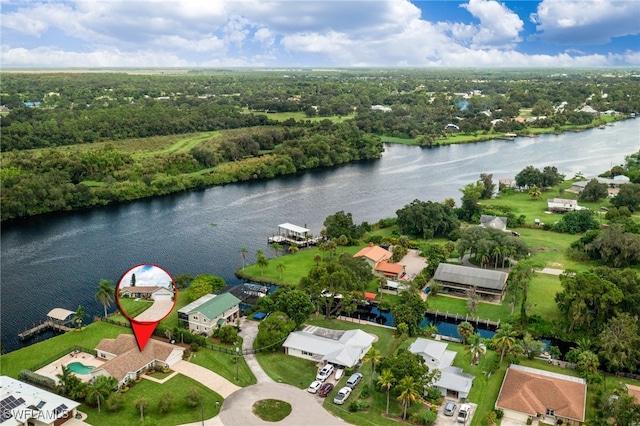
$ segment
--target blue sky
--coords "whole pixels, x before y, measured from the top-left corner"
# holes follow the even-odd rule
[[[0,0],[1,45],[0,58],[2,67],[384,67],[585,67],[640,66],[640,0],[556,0],[518,1],[470,0],[466,1],[350,0],[72,0],[65,1]]]
[[[131,283],[132,274],[136,275],[136,287],[151,286],[160,286],[169,287],[173,285],[171,276],[163,269],[154,265],[139,265],[128,270],[122,277],[118,284],[118,288],[129,287]]]

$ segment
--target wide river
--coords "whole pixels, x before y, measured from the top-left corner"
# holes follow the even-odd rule
[[[517,139],[513,141],[495,141],[424,149],[399,145],[386,145],[382,159],[265,181],[226,185],[199,191],[76,212],[41,216],[3,225],[1,242],[1,339],[3,351],[12,351],[22,346],[16,334],[45,319],[47,312],[56,307],[74,310],[81,304],[91,315],[100,315],[103,307],[93,299],[101,278],[117,281],[129,267],[142,263],[153,263],[162,266],[172,275],[210,273],[221,276],[230,284],[239,283],[233,272],[243,264],[239,249],[243,246],[248,247],[248,261],[254,262],[256,249],[263,249],[268,254],[267,238],[277,231],[277,225],[286,222],[308,227],[317,235],[326,216],[341,210],[352,213],[355,222],[375,222],[381,218],[393,217],[398,209],[416,199],[441,201],[448,197],[460,200],[459,189],[479,178],[480,173],[492,173],[495,182],[502,177],[512,177],[529,164],[539,168],[553,164],[570,179],[579,171],[586,176],[595,175],[624,162],[624,157],[640,150],[640,120],[627,120],[601,130]]]

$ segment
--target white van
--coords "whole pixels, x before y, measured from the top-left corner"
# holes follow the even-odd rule
[[[460,423],[466,423],[470,414],[471,407],[467,404],[462,404],[459,411],[457,418],[457,422]]]

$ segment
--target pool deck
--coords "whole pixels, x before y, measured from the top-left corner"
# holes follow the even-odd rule
[[[74,362],[79,362],[86,366],[97,367],[103,364],[103,360],[98,359],[92,355],[84,352],[79,352],[72,352],[47,365],[36,371],[36,373],[53,379],[57,384],[58,382],[57,374],[61,374],[62,367]],[[81,381],[86,382],[90,381],[91,375],[89,374],[80,374],[74,373]]]

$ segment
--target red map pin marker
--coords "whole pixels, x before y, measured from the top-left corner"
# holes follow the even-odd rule
[[[150,264],[141,264],[131,268],[121,276],[116,289],[116,299],[121,311],[130,321],[139,349],[143,351],[159,322],[170,314],[174,307],[177,300],[177,294],[175,282],[166,270],[156,265]]]

